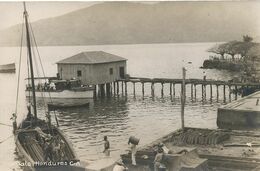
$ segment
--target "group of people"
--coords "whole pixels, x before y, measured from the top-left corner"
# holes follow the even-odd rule
[[[41,91],[51,91],[49,90],[55,91],[56,90],[56,86],[54,82],[49,82],[51,83],[46,82],[44,83],[38,83],[36,87],[36,90]],[[32,89],[31,85],[27,84],[29,85],[26,85],[26,90],[31,90]]]
[[[131,155],[132,165],[135,166],[136,166],[136,160],[137,144],[139,143],[135,143],[131,141],[131,137],[130,136],[128,143],[128,144],[130,147]],[[104,136],[104,148],[103,152],[106,157],[109,157],[110,155],[110,143],[107,136]],[[116,164],[113,169],[113,171],[124,171],[129,169],[125,166],[125,165],[121,159],[120,160],[116,162]]]
[[[169,149],[162,143],[159,143],[157,146],[156,153],[154,161],[154,171],[166,171],[165,158],[164,156],[169,153],[170,153]],[[140,140],[132,139],[130,136],[128,143],[129,147],[130,146],[132,165],[135,166],[136,166],[136,159],[137,145],[139,141]],[[110,143],[107,136],[104,136],[104,148],[103,152],[105,155],[106,156],[110,156]],[[128,169],[125,165],[121,159],[118,161],[117,161],[114,167],[113,171],[124,171]],[[182,150],[181,152],[183,152]]]
[[[52,136],[49,134],[44,133],[39,127],[36,127],[35,129],[37,133],[37,138],[36,138],[39,143],[42,147],[44,154],[44,161],[60,161],[65,160],[64,150],[65,146],[65,143],[61,140],[59,136],[55,136],[55,135]]]

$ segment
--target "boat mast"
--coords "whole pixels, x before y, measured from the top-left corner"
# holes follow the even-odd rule
[[[26,7],[25,2],[23,2],[24,6],[24,12],[25,22],[26,30],[27,46],[29,58],[30,68],[31,80],[32,88],[33,110],[35,118],[36,120],[37,116],[36,104],[35,87],[34,78],[33,65],[31,49],[30,35],[29,32],[28,15],[27,10],[26,12]]]

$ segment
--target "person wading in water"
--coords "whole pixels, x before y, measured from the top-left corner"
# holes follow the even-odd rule
[[[104,136],[104,149],[103,154],[104,152],[105,156],[108,156],[106,157],[110,156],[110,144],[108,140],[107,136]]]

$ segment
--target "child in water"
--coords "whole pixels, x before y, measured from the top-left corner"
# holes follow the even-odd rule
[[[103,153],[104,153],[106,157],[110,156],[110,144],[108,140],[107,136],[104,136],[104,149]]]

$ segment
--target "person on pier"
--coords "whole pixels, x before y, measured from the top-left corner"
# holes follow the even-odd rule
[[[107,158],[108,157],[110,156],[110,144],[108,140],[107,136],[104,136],[104,150],[103,152]]]
[[[203,80],[206,81],[206,73],[207,72],[203,71]]]

